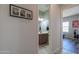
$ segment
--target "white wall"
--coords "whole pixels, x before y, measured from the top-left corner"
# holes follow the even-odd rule
[[[49,27],[50,27],[49,34],[49,44],[52,52],[50,53],[60,53],[62,47],[61,43],[62,45],[61,34],[61,28],[60,30],[61,26],[61,9],[60,5],[50,5],[50,14]]]
[[[34,5],[27,4],[26,6],[25,4],[21,5],[18,4],[18,6],[19,6],[29,9],[33,11],[33,20],[29,20],[28,22],[27,18],[25,21],[25,19],[13,17],[9,16],[9,5],[8,4],[6,5],[0,5],[0,53],[37,53],[38,47],[37,48],[38,42],[38,32],[37,25],[38,17],[37,10],[37,6],[33,4]]]

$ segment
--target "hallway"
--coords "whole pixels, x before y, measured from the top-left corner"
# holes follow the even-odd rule
[[[14,54],[12,53],[27,54],[38,54],[38,50],[39,50],[39,54],[40,53],[44,52],[46,54],[48,53],[49,54],[49,50],[51,50],[50,52],[52,53],[56,53],[60,52],[60,48],[62,47],[63,44],[63,49],[61,53],[63,54],[68,53],[66,54],[71,53],[76,53],[77,45],[75,47],[75,43],[73,41],[66,39],[61,40],[62,38],[61,39],[62,34],[63,34],[68,37],[73,37],[73,32],[75,28],[73,30],[72,28],[73,20],[75,19],[79,20],[79,15],[78,13],[73,15],[72,17],[70,10],[71,12],[71,9],[75,9],[75,7],[79,9],[79,5],[75,6],[65,4],[67,5],[65,5],[49,4],[44,6],[44,8],[38,8],[38,4],[31,4],[33,5],[29,4],[28,5],[26,4],[3,4],[1,5],[0,6],[0,19],[1,17],[0,22],[1,22],[0,25],[0,29],[1,27],[0,32],[0,54],[5,54],[3,53],[10,54],[8,53]],[[65,33],[61,33],[63,32],[62,29],[62,24],[64,19],[67,20],[65,19],[69,20],[68,22],[64,21],[65,22],[69,24],[68,26],[67,26],[69,30],[68,30],[65,35]],[[46,45],[44,47],[40,47],[40,49],[38,49],[39,46],[38,47],[39,42],[47,42],[49,41],[50,46]],[[44,22],[40,24],[45,25],[40,27],[38,24],[39,23],[42,21],[44,21]],[[37,37],[41,35],[45,35],[40,37],[44,39],[39,40],[39,37]],[[42,14],[41,15],[40,17],[38,13]],[[26,11],[27,9],[31,11]],[[63,42],[63,43],[61,46],[61,42]],[[38,19],[40,20],[38,23]],[[79,31],[78,29],[78,33],[79,35]],[[42,30],[40,29],[45,28]],[[72,10],[74,11],[75,11],[77,10]],[[66,12],[67,10],[68,12],[68,13]],[[70,17],[67,16],[69,15]],[[64,11],[64,15],[63,13]],[[29,17],[28,15],[29,13]],[[69,7],[70,6],[72,7]],[[13,15],[15,16],[12,16]],[[65,27],[66,29],[66,26]],[[47,39],[48,38],[50,39]]]

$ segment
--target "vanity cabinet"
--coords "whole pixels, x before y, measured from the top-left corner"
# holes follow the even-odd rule
[[[42,33],[40,34],[39,35],[39,45],[43,45],[42,44],[48,43],[48,33]]]

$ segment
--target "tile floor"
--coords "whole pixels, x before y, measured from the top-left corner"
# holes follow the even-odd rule
[[[67,38],[63,39],[63,48],[61,53],[59,54],[75,54],[79,53],[78,50],[79,52],[78,48],[79,50],[79,44],[77,45],[76,46],[75,42],[70,39],[65,39]],[[42,45],[44,46],[40,46],[39,53],[40,54],[49,54],[49,46],[47,45]]]
[[[42,54],[49,54],[49,45],[45,44],[39,47],[39,52],[37,53]]]

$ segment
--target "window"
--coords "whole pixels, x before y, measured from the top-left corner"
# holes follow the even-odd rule
[[[69,22],[63,22],[63,32],[69,32]]]

